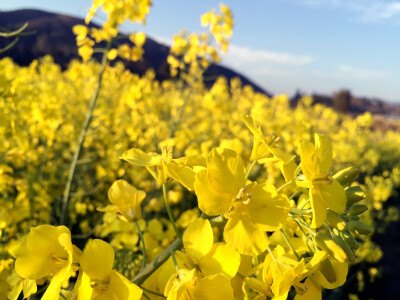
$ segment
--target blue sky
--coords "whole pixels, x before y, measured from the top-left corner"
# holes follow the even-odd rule
[[[223,57],[222,63],[242,73],[272,93],[285,93],[292,95],[297,88],[306,93],[317,92],[329,94],[342,88],[350,89],[357,96],[376,97],[391,101],[400,101],[400,1],[366,0],[232,0],[223,2],[232,8],[235,20],[235,28],[228,54]],[[127,31],[139,29],[158,40],[167,43],[182,29],[199,32],[203,30],[200,25],[200,15],[213,8],[217,8],[220,1],[204,0],[153,0],[153,5],[145,27],[126,24],[123,29]],[[16,9],[25,7],[36,8],[84,17],[92,1],[84,0],[57,1],[53,0],[13,0],[0,3],[0,10]]]

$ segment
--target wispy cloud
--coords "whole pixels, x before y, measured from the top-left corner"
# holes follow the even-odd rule
[[[378,22],[388,20],[396,20],[400,19],[400,1],[370,0],[295,0],[296,2],[301,3],[307,5],[318,6],[328,6],[337,8],[345,10],[351,12],[354,20],[364,22]]]
[[[313,57],[306,55],[299,55],[290,53],[269,51],[253,49],[246,47],[234,45],[231,45],[229,49],[227,54],[223,56],[223,62],[237,68],[240,67],[246,67],[246,69],[250,66],[254,68],[258,66],[258,68],[273,65],[288,66],[292,67],[301,66],[311,63],[314,59]]]
[[[376,70],[361,68],[356,67],[345,64],[340,64],[336,69],[331,72],[327,72],[315,71],[312,73],[314,77],[323,78],[328,79],[326,78],[346,80],[371,81],[385,78],[390,75],[389,72],[381,70]]]

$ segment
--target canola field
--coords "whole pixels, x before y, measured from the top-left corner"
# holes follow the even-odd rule
[[[112,41],[118,34],[118,26],[127,20],[143,23],[152,5],[149,1],[102,1],[94,2],[87,21],[101,8],[109,16],[102,28],[93,30],[81,25],[74,28],[83,62],[75,61],[64,71],[47,56],[21,68],[6,57],[0,63],[0,299],[296,299],[354,299],[383,272],[380,261],[385,254],[374,238],[399,218],[395,200],[400,186],[400,133],[390,130],[382,131],[373,127],[373,116],[367,113],[356,117],[346,116],[321,105],[312,105],[312,97],[303,97],[296,108],[291,108],[286,94],[269,98],[234,79],[229,82],[221,77],[207,90],[201,76],[211,62],[218,62],[220,53],[228,49],[233,26],[232,12],[222,4],[219,11],[211,11],[202,17],[202,24],[209,29],[208,33],[196,34],[183,32],[175,37],[169,58],[172,79],[159,82],[151,70],[141,77],[126,71],[122,62],[109,63],[118,57],[135,61],[140,59],[145,38],[143,32],[130,35],[135,47],[124,45],[114,48]],[[108,41],[101,64],[90,60],[96,43]]]

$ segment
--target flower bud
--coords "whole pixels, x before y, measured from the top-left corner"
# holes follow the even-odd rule
[[[340,233],[341,237],[347,242],[352,249],[357,249],[359,248],[359,244],[358,243],[352,235],[348,230],[347,230]]]
[[[350,187],[345,190],[347,199],[347,207],[349,207],[355,203],[356,203],[364,199],[365,199],[366,196],[364,191],[363,190],[360,186],[356,186],[354,187]]]
[[[372,233],[373,232],[372,228],[368,225],[362,222],[354,220],[353,220],[348,223],[348,227],[350,231],[354,232],[361,235],[367,235]]]
[[[342,185],[347,185],[351,183],[357,178],[360,173],[360,169],[358,167],[354,167],[354,166],[342,170],[336,173],[333,177],[335,179]]]
[[[334,241],[332,240],[331,236],[325,233],[319,232],[318,232],[314,238],[317,245],[319,247],[328,254],[340,262],[346,262],[347,260],[347,256],[343,249]]]
[[[327,280],[328,282],[332,283],[336,281],[336,274],[333,268],[331,261],[327,258],[325,260],[321,261],[319,266],[319,270],[324,276]]]
[[[328,208],[326,219],[329,225],[340,230],[344,230],[346,228],[346,224],[342,217],[337,213],[329,209]]]
[[[333,235],[333,238],[332,238],[335,242],[337,244],[341,247],[346,254],[347,257],[350,262],[354,261],[355,260],[355,256],[354,253],[348,243],[345,242],[341,237],[337,235]]]
[[[359,215],[363,213],[368,210],[368,207],[366,205],[360,204],[354,204],[356,205],[352,205],[349,211],[349,214],[354,215]]]
[[[348,215],[349,221],[356,221],[360,220],[360,217],[357,215],[350,215],[349,216]]]

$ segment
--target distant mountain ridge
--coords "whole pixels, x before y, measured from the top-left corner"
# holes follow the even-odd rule
[[[11,57],[17,64],[24,66],[28,65],[34,60],[48,54],[52,56],[55,62],[65,69],[71,60],[79,58],[77,50],[75,36],[72,31],[72,27],[77,24],[84,24],[84,20],[82,19],[61,14],[32,9],[24,9],[12,11],[0,11],[0,30],[14,30],[22,26],[26,21],[29,24],[26,31],[34,31],[37,33],[26,36],[22,36],[16,45],[11,49],[0,55],[0,59],[7,56]],[[131,72],[142,75],[147,70],[151,68],[155,71],[157,80],[162,80],[170,78],[169,67],[166,61],[169,51],[169,47],[157,42],[150,37],[147,37],[144,47],[144,53],[143,60],[134,63],[125,61],[125,65]],[[239,77],[244,85],[249,85],[253,87],[255,91],[263,93],[271,96],[269,93],[243,75],[229,68],[221,66],[213,63],[205,73],[205,78],[212,78],[206,81],[206,86],[211,86],[218,76],[224,76],[229,80],[235,77]],[[0,39],[0,48],[6,46],[9,41],[10,40]],[[120,43],[131,42],[127,39],[119,39]],[[94,23],[90,23],[89,27],[100,27]],[[98,54],[93,56],[99,60],[100,55]]]

